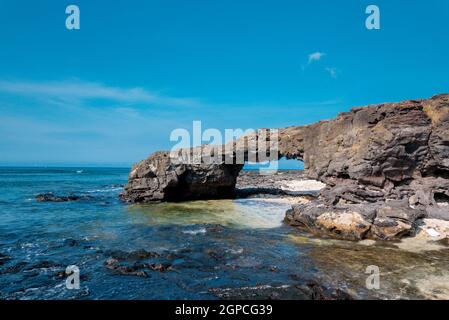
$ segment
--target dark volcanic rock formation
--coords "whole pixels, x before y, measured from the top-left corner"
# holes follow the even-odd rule
[[[52,193],[46,193],[44,194],[40,194],[35,197],[36,201],[39,202],[66,202],[77,201],[86,200],[90,200],[93,198],[90,196],[79,196],[75,195],[63,196],[59,196],[55,195]]]
[[[231,164],[227,165],[223,163],[195,164],[190,161],[183,161],[182,157],[179,158],[171,157],[169,152],[157,152],[134,167],[129,176],[129,181],[122,198],[130,202],[137,203],[144,203],[154,201],[176,201],[200,199],[223,198],[229,198],[234,196],[236,179],[243,166]],[[197,149],[201,152],[201,148]]]
[[[213,163],[203,163],[193,164],[184,157],[170,157],[169,152],[159,152],[134,167],[122,198],[131,202],[165,201],[227,197],[233,196],[237,176],[243,165],[236,164],[237,152],[243,150],[245,160],[264,145],[276,156],[304,160],[306,176],[321,181],[327,185],[317,200],[305,205],[296,206],[287,213],[286,220],[290,224],[333,233],[338,237],[355,239],[366,238],[392,239],[413,233],[416,220],[423,217],[449,219],[449,95],[439,95],[426,100],[413,100],[396,103],[389,103],[354,109],[331,120],[305,126],[280,129],[275,141],[279,147],[272,152],[274,139],[267,139],[266,131],[247,136],[232,144],[231,152],[224,146],[207,146],[188,150],[192,155],[217,156]],[[248,147],[251,141],[257,143],[256,151]]]
[[[237,177],[243,167],[246,160],[261,161],[268,159],[277,159],[278,155],[277,149],[269,154],[271,150],[276,149],[271,145],[278,142],[278,136],[271,141],[270,130],[265,129],[232,142],[226,145],[208,145],[187,149],[181,149],[170,152],[156,152],[147,159],[134,166],[129,176],[129,182],[125,187],[125,192],[120,196],[123,200],[133,203],[145,203],[155,201],[179,201],[205,199],[212,199],[233,198],[235,194],[235,188]]]
[[[286,221],[290,224],[309,227],[314,230],[322,230],[342,238],[360,239],[366,237],[378,239],[394,239],[413,233],[416,220],[423,217],[437,218],[449,220],[449,208],[447,204],[449,197],[449,95],[439,95],[427,100],[406,101],[399,103],[390,103],[361,108],[356,108],[347,113],[343,113],[333,120],[308,126],[304,131],[304,160],[308,176],[323,181],[327,186],[321,193],[320,199],[307,205],[296,206],[286,214]]]

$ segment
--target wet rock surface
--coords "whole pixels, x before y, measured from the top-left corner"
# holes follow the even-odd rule
[[[280,285],[276,286],[266,285],[261,285],[249,287],[231,288],[216,288],[208,290],[222,300],[259,300],[264,299],[277,300],[277,299],[290,300],[353,300],[353,297],[349,293],[337,288],[329,288],[312,281],[307,282],[303,280],[298,282],[303,282],[303,284],[291,285]]]
[[[86,195],[79,196],[77,195],[60,196],[52,193],[43,193],[45,194],[40,194],[35,197],[35,198],[37,202],[69,202],[76,201],[89,200],[93,199],[93,197]]]
[[[151,261],[154,259],[162,258],[162,255],[156,252],[149,252],[144,249],[130,252],[118,251],[113,251],[105,253],[110,256],[105,262],[105,267],[110,270],[118,274],[142,277],[149,277],[151,271],[156,271],[163,272],[172,270],[171,264]]]

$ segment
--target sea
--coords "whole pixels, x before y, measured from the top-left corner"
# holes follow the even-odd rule
[[[449,295],[449,251],[446,245],[438,243],[418,245],[412,242],[382,243],[371,241],[355,242],[321,238],[283,223],[284,214],[291,204],[254,199],[203,201],[133,205],[122,202],[118,197],[127,181],[130,168],[37,168],[1,167],[0,172],[0,299],[50,300],[61,299],[95,300],[196,299],[311,299],[310,292],[323,292],[326,297],[364,299],[447,299]],[[35,196],[46,193],[62,196],[77,195],[81,200],[68,202],[37,202]]]

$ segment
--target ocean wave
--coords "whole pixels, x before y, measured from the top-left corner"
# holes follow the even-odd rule
[[[206,233],[206,229],[204,228],[199,228],[201,229],[187,230],[182,231],[182,233],[191,235],[204,234]]]
[[[112,188],[108,188],[92,190],[87,191],[87,193],[103,193],[114,192],[123,190],[123,187],[110,187]]]

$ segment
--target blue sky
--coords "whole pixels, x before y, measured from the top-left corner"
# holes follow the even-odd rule
[[[169,149],[173,144],[169,139],[170,132],[177,128],[191,129],[193,120],[201,120],[204,129],[280,127],[305,124],[332,117],[355,106],[414,98],[422,98],[449,91],[449,0],[406,1],[401,0],[371,1],[230,0],[226,1],[194,0],[108,1],[104,0],[40,1],[0,0],[0,165],[129,165],[160,149]],[[65,28],[65,7],[70,4],[79,5],[81,12],[81,30],[71,32]],[[381,12],[381,30],[366,30],[365,25],[365,8],[370,4],[379,5]]]

